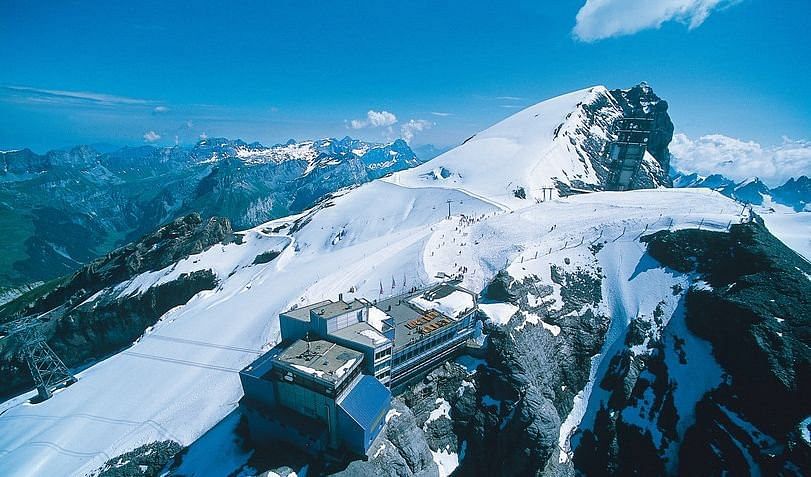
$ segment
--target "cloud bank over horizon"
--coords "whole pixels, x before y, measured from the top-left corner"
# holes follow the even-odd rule
[[[754,141],[747,141],[719,134],[704,135],[694,140],[682,133],[676,133],[669,148],[672,154],[671,167],[683,173],[695,173],[705,176],[717,173],[738,181],[757,176],[770,187],[780,186],[790,178],[805,175],[811,175],[811,141],[802,139],[797,140],[784,137],[782,143],[774,146],[764,146]]]

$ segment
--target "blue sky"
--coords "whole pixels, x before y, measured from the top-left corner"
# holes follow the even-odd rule
[[[322,2],[296,1],[250,2],[124,2],[90,1],[39,2],[3,0],[0,9],[0,148],[29,147],[38,151],[80,143],[143,144],[193,143],[202,133],[272,143],[297,138],[350,135],[378,140],[407,133],[414,144],[450,145],[528,105],[559,94],[600,83],[615,89],[647,80],[669,103],[677,130],[694,141],[704,135],[717,134],[770,147],[811,138],[811,35],[806,21],[811,9],[807,0],[772,2],[764,0],[599,0],[510,2],[362,1]],[[369,119],[368,111],[391,113],[393,118]]]

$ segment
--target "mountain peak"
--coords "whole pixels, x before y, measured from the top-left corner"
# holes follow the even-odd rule
[[[653,187],[670,184],[667,174],[669,167],[668,145],[672,136],[673,127],[668,115],[666,103],[653,93],[637,86],[626,90],[613,90],[597,85],[553,98],[533,105],[476,134],[464,143],[417,168],[399,173],[398,180],[411,185],[430,183],[435,186],[462,188],[503,203],[523,201],[519,196],[539,200],[545,195],[544,188],[555,187],[561,195],[575,189],[598,190],[604,188],[609,179],[608,159],[604,153],[606,146],[614,137],[613,127],[620,118],[645,116],[654,119],[654,131],[651,135],[649,150],[638,178],[637,187]],[[442,168],[443,174],[434,173]]]

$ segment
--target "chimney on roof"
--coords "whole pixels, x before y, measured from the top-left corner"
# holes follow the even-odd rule
[[[390,303],[387,307],[386,311],[389,312],[391,311],[391,307]]]
[[[339,301],[343,301],[343,294],[341,293],[339,293],[338,298]]]

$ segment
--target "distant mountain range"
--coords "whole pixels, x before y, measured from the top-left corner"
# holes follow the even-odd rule
[[[0,292],[51,279],[68,273],[120,245],[136,239],[175,218],[194,211],[204,218],[214,216],[228,217],[238,229],[304,210],[329,193],[344,187],[353,186],[417,165],[421,161],[407,143],[400,139],[387,144],[371,143],[346,137],[342,139],[327,139],[286,143],[272,146],[222,138],[207,138],[190,147],[127,147],[105,152],[86,146],[37,154],[27,149],[0,153],[0,244],[4,251],[0,259]]]
[[[736,182],[720,174],[714,174],[704,177],[695,173],[687,174],[677,172],[673,177],[673,187],[692,187],[709,188],[740,201],[756,205],[768,206],[772,204],[778,204],[790,207],[797,211],[811,211],[811,179],[805,175],[798,178],[792,178],[782,185],[771,189],[757,177],[747,179],[740,182]]]

